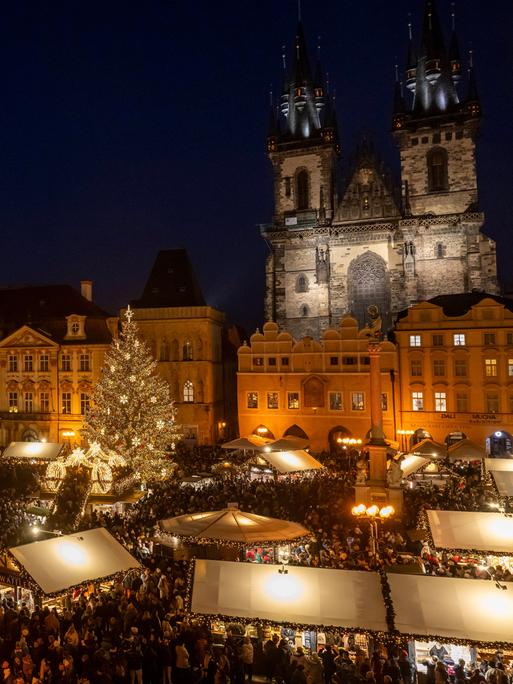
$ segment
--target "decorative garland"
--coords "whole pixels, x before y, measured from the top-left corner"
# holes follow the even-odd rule
[[[380,578],[382,595],[385,607],[386,620],[388,629],[391,634],[397,633],[395,625],[395,612],[391,595],[391,590],[386,573],[382,567],[378,571]]]
[[[314,539],[314,535],[305,535],[289,540],[278,540],[266,539],[262,541],[230,541],[222,539],[212,538],[205,538],[187,535],[175,534],[159,531],[154,540],[160,543],[165,542],[171,543],[172,539],[179,539],[186,542],[190,545],[196,545],[200,546],[211,545],[215,545],[230,548],[236,548],[241,550],[245,548],[257,546],[279,546],[291,544],[300,544],[310,542]]]

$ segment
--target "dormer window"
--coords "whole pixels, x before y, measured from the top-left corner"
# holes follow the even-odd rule
[[[85,338],[85,325],[86,317],[77,315],[71,315],[67,317],[67,329],[66,338]]]

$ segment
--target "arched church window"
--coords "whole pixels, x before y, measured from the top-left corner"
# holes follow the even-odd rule
[[[190,340],[186,340],[183,345],[182,353],[182,357],[184,361],[191,361],[193,357],[193,355],[192,344]]]
[[[307,305],[302,305],[300,308],[300,315],[303,317],[307,317],[309,314],[309,310]]]
[[[428,179],[428,188],[430,192],[448,191],[448,158],[447,151],[440,146],[429,151],[427,155]]]
[[[159,354],[160,361],[169,361],[169,345],[166,339],[165,338],[161,340],[160,347],[160,356]]]
[[[445,253],[445,249],[443,244],[441,243],[437,243],[435,247],[435,257],[438,258],[443,258]]]
[[[368,322],[369,317],[368,312],[369,306],[374,305],[378,307],[380,315],[383,320],[383,328],[386,329],[390,323],[390,280],[386,262],[377,253],[366,251],[350,263],[348,270],[348,304],[353,316],[358,320],[360,327],[364,327]]]
[[[303,274],[301,274],[297,277],[296,284],[296,292],[302,293],[303,292],[307,292],[309,288],[309,285],[307,277]]]
[[[194,387],[193,383],[188,379],[183,386],[183,401],[186,403],[194,403]]]
[[[304,210],[309,208],[309,175],[307,171],[303,169],[304,170],[299,171],[296,178],[296,208],[299,210]]]

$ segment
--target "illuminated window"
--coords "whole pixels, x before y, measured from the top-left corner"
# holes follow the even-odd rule
[[[39,358],[39,368],[40,372],[48,372],[49,368],[49,358],[48,354],[41,354]]]
[[[456,411],[461,413],[468,412],[468,396],[466,392],[456,392]]]
[[[307,171],[303,169],[297,173],[296,180],[296,208],[299,210],[304,210],[308,209],[309,205],[309,175]]]
[[[447,397],[446,392],[435,392],[435,411],[440,412],[447,412]]]
[[[182,357],[184,361],[189,361],[193,360],[193,353],[192,344],[190,340],[186,340],[183,346],[182,353]]]
[[[497,360],[495,359],[485,359],[485,376],[488,377],[496,377],[497,375]]]
[[[61,359],[61,370],[64,371],[71,371],[71,356],[68,354],[62,354]]]
[[[194,388],[193,383],[188,379],[183,386],[183,401],[186,403],[194,403]]]
[[[24,397],[24,412],[27,413],[32,413],[33,411],[33,393],[31,392],[25,392]]]
[[[250,409],[258,409],[258,393],[256,392],[248,392],[247,395],[247,408]]]
[[[430,192],[438,192],[448,190],[448,158],[446,150],[440,147],[429,150],[427,156],[428,178],[428,188]]]
[[[278,392],[268,392],[267,395],[267,407],[268,409],[272,409],[274,410],[279,408],[279,397]]]
[[[9,392],[8,397],[8,402],[10,411],[11,410],[16,409],[17,411],[18,407],[18,393],[16,392]]]
[[[492,346],[496,344],[496,338],[495,333],[484,333],[484,345],[488,346]]]
[[[81,393],[80,396],[80,409],[81,415],[86,415],[89,409],[90,405],[90,398],[89,394],[85,393]]]
[[[412,410],[415,411],[424,411],[423,392],[420,392],[416,391],[418,392],[412,392]]]
[[[434,360],[433,365],[433,375],[437,377],[441,377],[446,375],[446,365],[444,360]]]
[[[287,396],[288,402],[288,409],[292,410],[295,409],[299,409],[299,393],[297,392],[288,392]]]
[[[45,413],[50,411],[50,397],[49,392],[44,391],[46,392],[41,392],[39,397],[40,411]]]
[[[432,342],[433,346],[443,346],[444,344],[444,338],[442,334],[434,334],[432,337]]]
[[[254,365],[257,366],[263,366],[264,362],[263,357],[257,357],[255,358],[254,359]]]
[[[464,360],[457,359],[454,364],[455,376],[460,377],[466,377],[468,372],[467,367],[467,362],[468,361]]]
[[[341,411],[343,407],[342,392],[329,392],[329,406],[330,410]]]
[[[508,376],[512,377],[513,375],[513,359],[509,358],[511,359],[508,359]]]
[[[355,411],[365,411],[365,400],[363,392],[352,392],[351,396],[352,410]]]
[[[421,335],[410,335],[409,340],[409,346],[412,347],[421,347]]]
[[[411,376],[414,377],[421,377],[423,373],[422,362],[421,360],[411,360],[410,365]]]
[[[11,372],[17,372],[18,368],[18,360],[16,355],[9,355],[8,358],[8,371]]]
[[[453,335],[453,340],[454,346],[465,346],[466,344],[466,335],[461,333],[458,333]]]
[[[79,357],[79,370],[83,372],[90,371],[90,355],[86,353],[82,353]]]
[[[77,335],[80,331],[80,323],[75,321],[71,323],[70,330],[72,334]]]
[[[71,392],[63,392],[61,396],[62,404],[62,413],[65,414],[71,414]]]
[[[33,370],[33,356],[31,355],[25,355],[24,358],[24,371],[27,372],[32,372]]]
[[[382,393],[381,396],[381,409],[384,411],[388,411],[388,397],[387,393]]]

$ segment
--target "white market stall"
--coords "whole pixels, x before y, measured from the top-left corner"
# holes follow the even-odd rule
[[[65,445],[59,443],[45,442],[11,442],[3,452],[2,458],[12,459],[20,461],[52,461],[56,460],[63,449]]]
[[[56,594],[85,583],[97,581],[140,567],[139,562],[103,527],[67,535],[59,536],[11,548],[9,551],[23,570],[28,573],[44,595]]]
[[[436,442],[430,438],[426,438],[414,445],[409,453],[412,455],[421,456],[427,458],[442,459],[446,457],[447,453],[447,449],[445,445]]]
[[[404,479],[415,473],[430,463],[430,459],[421,456],[410,454],[400,461],[400,465]]]
[[[307,452],[303,450],[291,451],[275,451],[267,452],[265,449],[260,453],[259,458],[264,459],[281,474],[285,475],[290,473],[317,470],[323,468],[321,463]]]
[[[434,545],[438,549],[474,550],[491,553],[508,554],[513,555],[513,518],[497,513],[430,510],[427,513],[430,530]]]
[[[401,575],[387,574],[395,615],[395,628],[404,635],[413,635],[423,641],[431,635],[445,639],[464,640],[480,642],[513,642],[513,583],[504,583],[508,590],[497,589],[494,583],[490,581],[415,575]]]
[[[192,592],[191,609],[193,613],[217,618],[221,615],[227,618],[297,624],[310,628],[317,626],[344,628],[351,630],[385,632],[387,628],[385,609],[381,591],[380,577],[377,573],[288,566],[287,573],[279,572],[277,565],[256,565],[248,563],[232,563],[223,561],[197,560],[195,564]]]
[[[470,461],[483,460],[486,456],[486,450],[468,439],[462,439],[448,448],[448,457],[452,460],[459,460]]]
[[[498,492],[500,496],[505,497],[513,497],[513,472],[505,471],[492,471],[491,473],[495,483]]]
[[[513,472],[513,459],[503,458],[485,458],[485,467],[486,471],[491,472]]]

